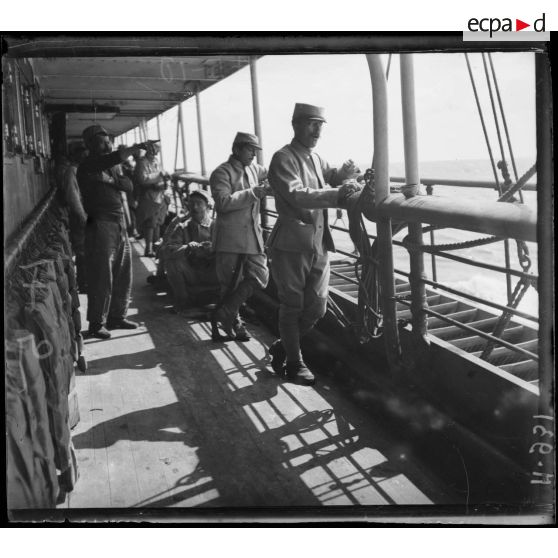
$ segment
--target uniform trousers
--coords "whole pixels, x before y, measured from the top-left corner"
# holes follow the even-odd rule
[[[259,288],[263,289],[267,286],[269,279],[269,270],[267,264],[267,258],[265,254],[245,254],[243,259],[239,258],[241,254],[225,252],[216,252],[216,271],[221,291],[221,296],[226,295],[229,290],[234,291],[238,286],[241,281],[250,279],[254,281]],[[239,273],[234,286],[232,284],[236,271],[237,266],[243,261],[243,266]]]
[[[326,312],[330,269],[328,253],[321,255],[315,252],[294,252],[271,248],[271,272],[277,288],[280,305],[279,310],[279,333],[289,361],[301,360],[300,340]]]
[[[117,321],[125,318],[128,310],[130,300],[132,280],[131,247],[123,221],[119,222],[96,220],[86,225],[86,236],[85,243],[87,266],[88,304],[87,317],[91,327],[99,327],[109,320]]]

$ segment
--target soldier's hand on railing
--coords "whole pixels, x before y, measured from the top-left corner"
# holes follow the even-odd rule
[[[361,191],[363,187],[354,180],[350,180],[343,183],[343,185],[338,188],[338,207],[345,208],[350,197],[357,193]]]

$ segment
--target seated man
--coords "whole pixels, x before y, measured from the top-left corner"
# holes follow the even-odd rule
[[[200,189],[190,193],[188,205],[190,213],[190,219],[176,222],[174,229],[169,235],[162,248],[162,253],[168,281],[173,291],[176,310],[183,310],[192,306],[195,300],[199,305],[201,295],[217,295],[219,291],[219,286],[216,273],[215,256],[212,245],[213,221],[208,214],[211,203],[211,198],[208,192]]]

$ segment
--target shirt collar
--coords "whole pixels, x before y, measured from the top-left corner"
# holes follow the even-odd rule
[[[312,150],[305,146],[298,140],[295,137],[291,142],[291,146],[296,150],[304,154],[310,155],[314,152]]]

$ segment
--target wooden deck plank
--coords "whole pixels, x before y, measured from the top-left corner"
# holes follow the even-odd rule
[[[123,407],[126,411],[126,423],[130,440],[129,448],[133,458],[138,488],[138,499],[131,504],[136,506],[140,503],[153,498],[159,494],[167,492],[169,487],[157,449],[157,443],[146,440],[145,423],[135,418],[145,407],[146,403],[143,397],[138,397],[138,389],[146,389],[145,375],[152,376],[143,371],[139,374],[135,371],[133,382],[130,377],[125,385],[121,384],[119,391]]]
[[[162,388],[162,393],[158,398],[159,407],[152,407],[153,403],[150,393],[149,384],[154,381],[146,376],[142,384],[137,384],[137,404],[144,409],[150,409],[150,415],[156,418],[150,420],[150,426],[156,425],[157,429],[151,436],[149,444],[138,441],[138,452],[150,454],[145,464],[145,487],[141,506],[155,506],[162,502],[171,505],[179,505],[185,498],[187,493],[202,483],[212,481],[211,477],[201,473],[195,440],[198,434],[194,424],[186,419],[182,406],[177,400],[175,392],[161,370],[158,370],[158,381]],[[150,483],[151,475],[159,475],[159,488]]]
[[[116,369],[107,374],[107,382],[103,382],[102,397],[105,420],[103,424],[107,446],[107,454],[111,491],[111,506],[120,508],[129,507],[139,500],[140,496],[135,463],[130,445],[128,425],[125,418],[126,410],[120,395],[121,381],[119,376],[120,370]]]
[[[105,508],[111,506],[110,478],[109,477],[107,453],[103,429],[97,425],[102,424],[103,416],[103,404],[99,394],[97,382],[91,381],[91,376],[85,375],[76,377],[76,387],[80,404],[80,413],[82,418],[72,435],[74,442],[80,474],[79,480],[69,498],[69,507]]]

